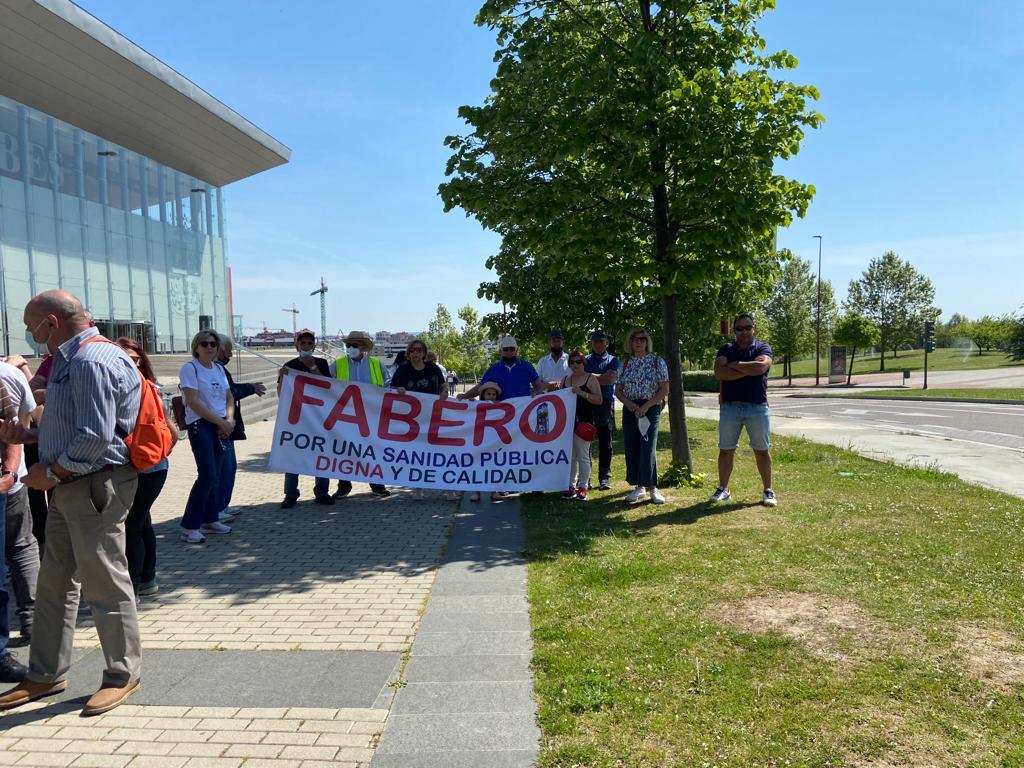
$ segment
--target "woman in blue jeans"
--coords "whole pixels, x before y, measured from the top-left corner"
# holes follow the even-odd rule
[[[182,541],[191,544],[202,544],[205,540],[204,534],[226,534],[231,532],[231,528],[218,520],[218,484],[227,452],[225,445],[234,428],[234,400],[223,368],[215,363],[219,349],[219,335],[213,329],[199,332],[192,340],[192,360],[181,367],[179,382],[185,404],[186,422],[191,448],[197,465],[197,478],[191,490],[182,519]]]
[[[152,524],[151,509],[162,490],[166,480],[169,466],[168,459],[164,458],[152,468],[139,473],[137,491],[125,522],[126,550],[129,572],[137,597],[155,594],[158,590],[156,579],[156,539]],[[119,337],[116,342],[134,363],[148,384],[159,389],[148,355],[138,342],[128,337]],[[177,426],[166,412],[165,419],[172,438],[172,450],[179,438]]]
[[[651,336],[645,329],[636,328],[627,336],[626,347],[630,354],[618,378],[615,389],[616,398],[623,404],[623,436],[627,469],[626,480],[634,489],[625,497],[628,502],[639,502],[649,497],[653,504],[662,504],[666,501],[657,488],[657,471],[656,454],[659,418],[669,387],[667,365],[663,358],[654,355]]]

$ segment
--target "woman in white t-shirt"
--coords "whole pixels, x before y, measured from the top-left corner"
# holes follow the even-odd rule
[[[179,384],[185,404],[186,421],[190,444],[197,466],[197,478],[191,490],[181,523],[183,531],[180,539],[191,544],[202,544],[205,540],[203,533],[227,534],[231,531],[230,527],[218,521],[217,489],[225,455],[225,443],[234,429],[234,402],[224,369],[216,363],[219,347],[218,334],[211,329],[197,333],[191,344],[193,359],[181,367],[179,378]]]

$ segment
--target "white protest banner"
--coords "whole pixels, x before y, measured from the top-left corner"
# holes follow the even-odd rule
[[[409,392],[403,394],[373,385],[289,372],[283,379],[270,459],[271,469],[295,474],[418,488],[519,491],[564,489],[568,484],[577,397],[567,390],[497,402],[455,400]]]

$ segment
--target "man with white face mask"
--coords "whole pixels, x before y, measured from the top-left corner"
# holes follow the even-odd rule
[[[330,375],[339,380],[369,383],[384,388],[390,384],[390,374],[379,358],[368,355],[374,345],[372,337],[366,331],[354,331],[345,336],[346,356],[330,363]],[[352,482],[345,480],[341,480],[334,495],[335,499],[346,496],[352,491]],[[387,490],[383,484],[370,484],[372,495],[383,498],[391,496],[391,492]]]
[[[331,377],[328,360],[314,356],[315,344],[315,333],[308,329],[303,329],[296,335],[295,344],[298,356],[287,362],[279,373],[277,389],[278,396],[280,396],[281,382],[286,370],[292,370],[308,374]],[[295,507],[299,497],[298,474],[286,473],[284,480],[284,499],[281,504],[282,509]],[[334,500],[329,493],[329,477],[316,477],[314,485],[314,499],[318,504],[333,504]]]

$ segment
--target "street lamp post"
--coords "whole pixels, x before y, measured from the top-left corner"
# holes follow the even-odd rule
[[[822,245],[822,235],[816,235],[812,237],[818,239],[819,243],[818,273],[817,280],[816,343],[815,387],[820,385],[820,362],[821,340],[821,267]]]

